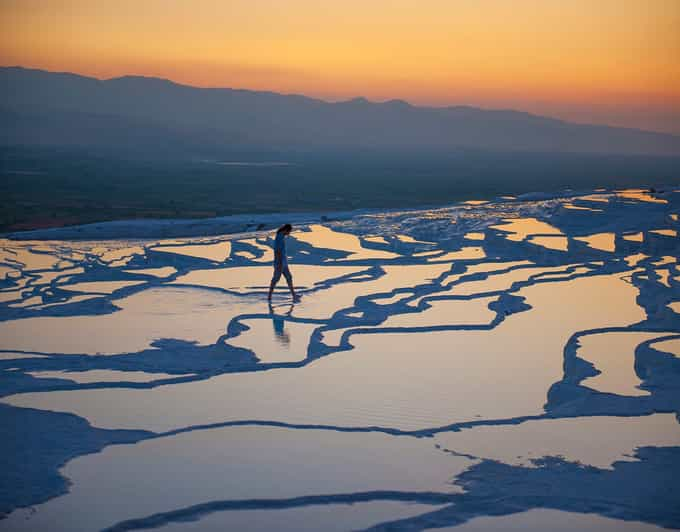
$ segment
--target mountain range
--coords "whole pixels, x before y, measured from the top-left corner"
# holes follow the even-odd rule
[[[309,153],[331,151],[373,150],[383,152],[452,152],[466,150],[674,155],[680,154],[680,136],[602,125],[579,124],[512,110],[488,110],[465,106],[438,107],[416,106],[400,100],[373,102],[360,98],[337,102],[329,102],[304,96],[226,88],[197,88],[158,78],[127,76],[104,80],[68,73],[60,73],[17,67],[0,67],[0,145],[76,146],[104,148],[114,153],[169,154],[182,157],[221,158],[240,151]]]

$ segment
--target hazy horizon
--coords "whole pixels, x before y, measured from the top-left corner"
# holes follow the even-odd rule
[[[74,71],[61,71],[39,68],[31,65],[5,64],[0,63],[0,68],[10,68],[44,72],[52,74],[65,74],[104,81],[108,81],[125,78],[137,78],[154,79],[169,82],[176,85],[199,89],[222,89],[260,93],[268,93],[286,96],[296,96],[328,103],[338,103],[362,100],[372,103],[381,104],[393,102],[403,102],[413,107],[438,109],[457,108],[471,108],[489,111],[510,111],[563,121],[574,124],[605,126],[644,131],[648,132],[669,134],[680,137],[680,127],[675,131],[668,131],[649,129],[633,126],[623,126],[612,123],[579,120],[566,118],[553,114],[540,113],[527,109],[515,107],[507,107],[484,105],[477,105],[460,102],[453,102],[446,104],[426,104],[400,97],[396,95],[391,98],[370,98],[360,93],[350,96],[333,98],[297,92],[282,92],[274,90],[256,88],[244,86],[203,86],[180,81],[171,78],[137,73],[126,73],[110,77],[102,77]]]
[[[300,94],[332,101],[361,96],[377,101],[403,99],[418,105],[468,105],[476,107],[517,109],[580,123],[598,123],[680,134],[680,3],[670,0],[646,2],[604,0],[595,6],[583,0],[566,3],[539,2],[528,0],[465,3],[431,0],[417,4],[401,1],[318,3],[307,0],[253,3],[237,0],[222,5],[211,2],[119,2],[114,5],[98,2],[47,0],[36,10],[26,3],[13,2],[2,6],[4,30],[0,38],[0,54],[3,64],[20,64],[53,71],[70,71],[104,79],[129,74],[166,78],[197,87],[226,86]]]

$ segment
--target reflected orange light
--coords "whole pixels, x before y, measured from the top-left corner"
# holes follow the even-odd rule
[[[0,5],[0,63],[74,72],[105,78],[128,74],[154,75],[197,86],[227,86],[300,93],[334,100],[360,95],[379,100],[401,97],[415,103],[436,105],[467,104],[497,107],[514,107],[581,120],[620,121],[650,127],[658,117],[658,129],[669,129],[680,116],[680,3],[676,0],[614,0],[554,2],[539,0],[426,0],[419,2],[392,0],[318,2],[311,0],[233,0],[229,2],[166,0],[104,2],[91,0],[10,0]]]

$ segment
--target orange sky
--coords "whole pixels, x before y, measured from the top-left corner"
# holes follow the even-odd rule
[[[328,99],[341,99],[361,95],[378,100],[401,98],[414,103],[440,105],[461,104],[522,109],[579,121],[593,121],[680,133],[680,0],[135,0],[0,0],[0,64],[77,72],[102,78],[131,74],[159,76],[198,86],[225,86],[301,93]]]

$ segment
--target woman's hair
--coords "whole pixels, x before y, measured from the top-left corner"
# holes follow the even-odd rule
[[[279,233],[292,231],[292,227],[291,224],[288,223],[278,228],[277,233],[278,234]]]

